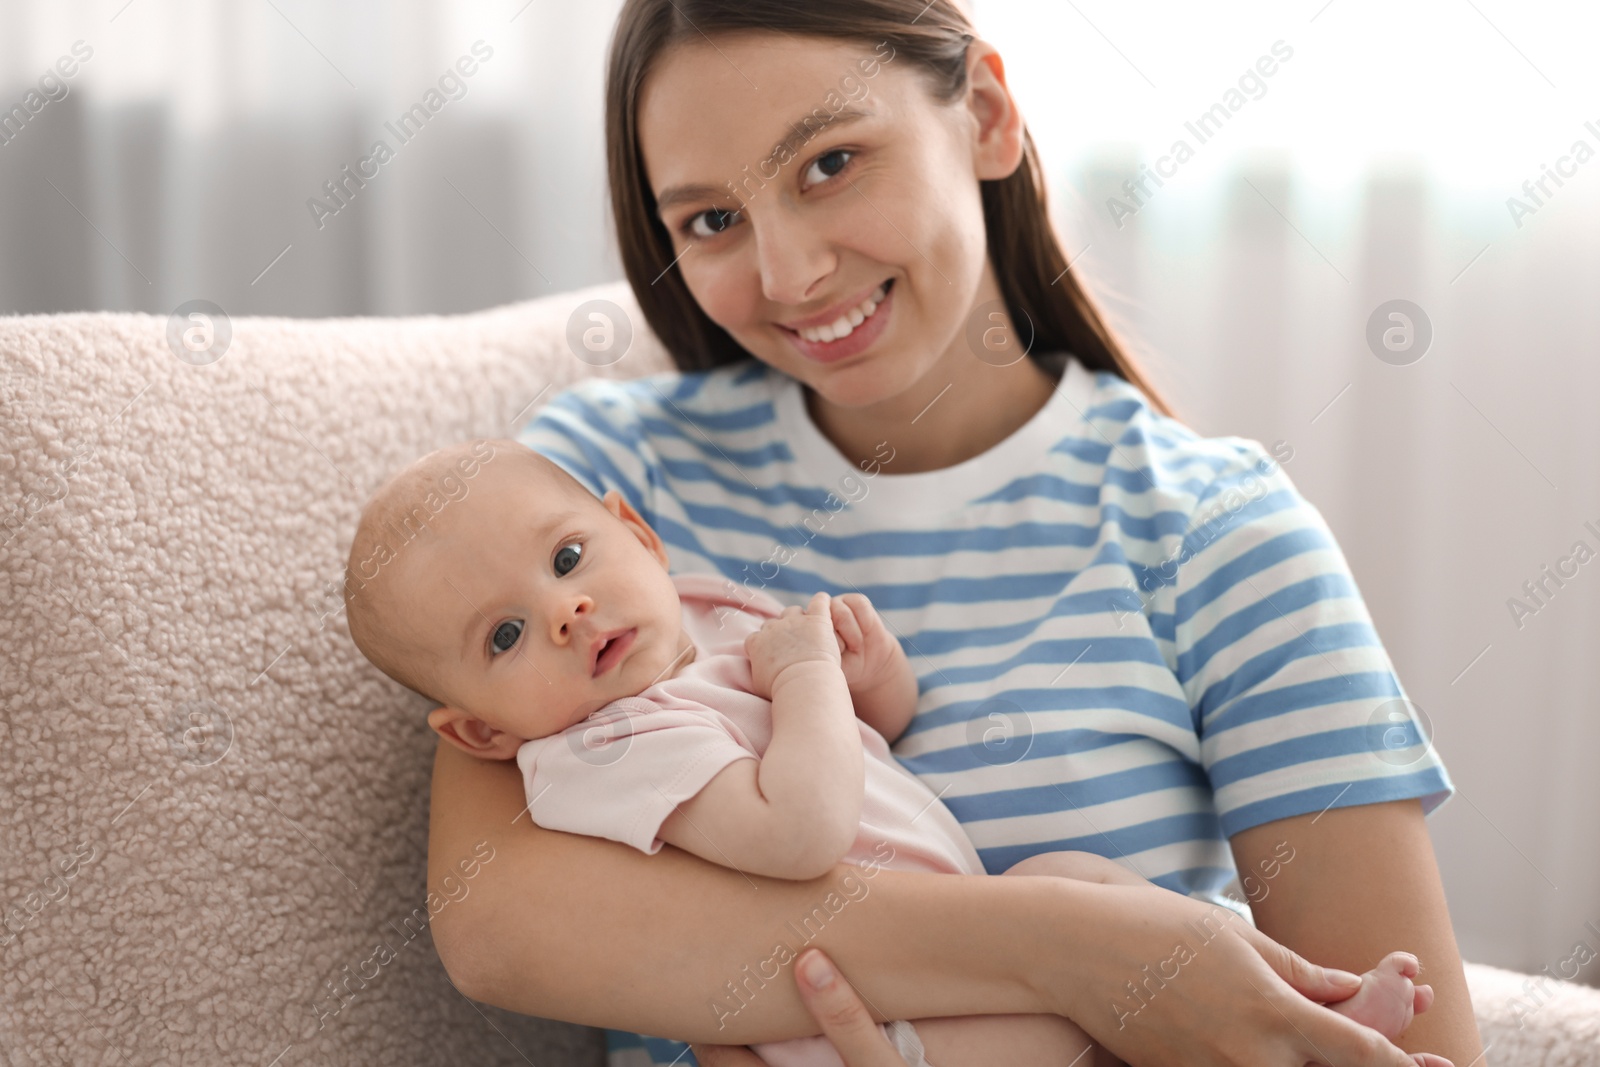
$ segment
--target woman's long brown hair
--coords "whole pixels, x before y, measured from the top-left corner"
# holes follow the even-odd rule
[[[751,358],[750,354],[702,311],[677,271],[667,269],[676,259],[670,235],[658,216],[639,145],[638,110],[640,90],[655,61],[672,45],[705,41],[720,34],[764,32],[852,41],[872,50],[887,41],[896,60],[904,58],[926,73],[936,99],[948,104],[966,91],[966,50],[976,30],[952,0],[749,0],[625,0],[607,58],[606,143],[611,200],[624,269],[646,319],[681,371],[705,370]],[[1024,160],[1008,178],[980,182],[989,257],[1013,323],[1031,321],[1035,332],[1029,355],[1043,364],[1050,356],[1069,351],[1088,369],[1109,371],[1137,386],[1164,415],[1173,413],[1072,271],[1049,221],[1042,170],[1031,136],[1024,130]]]

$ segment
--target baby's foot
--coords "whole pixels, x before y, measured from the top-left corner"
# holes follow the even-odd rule
[[[1433,1001],[1431,986],[1414,984],[1412,980],[1418,975],[1420,968],[1417,958],[1405,952],[1395,952],[1386,957],[1373,969],[1363,974],[1361,988],[1348,999],[1328,1005],[1333,1010],[1378,1031],[1393,1041],[1409,1025],[1415,1014],[1426,1011]]]
[[[1415,1015],[1427,1011],[1434,1001],[1432,986],[1414,984],[1413,980],[1420,972],[1419,960],[1409,953],[1395,952],[1385,957],[1376,967],[1362,975],[1362,985],[1356,993],[1347,999],[1327,1006],[1337,1012],[1378,1031],[1391,1040],[1396,1039],[1410,1024]],[[1419,1053],[1415,1058],[1424,1067],[1449,1063],[1441,1058]]]

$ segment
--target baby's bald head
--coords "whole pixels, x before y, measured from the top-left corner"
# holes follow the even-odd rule
[[[388,676],[438,704],[448,703],[447,695],[432,691],[432,665],[436,651],[418,642],[413,627],[408,626],[403,595],[416,545],[437,542],[445,531],[473,522],[475,499],[499,492],[535,492],[552,506],[582,502],[600,509],[599,499],[561,467],[518,442],[500,439],[471,441],[441,448],[418,459],[384,482],[365,505],[347,558],[344,591],[350,635],[363,654]]]

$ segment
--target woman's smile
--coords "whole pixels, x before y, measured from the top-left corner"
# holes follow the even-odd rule
[[[802,356],[820,363],[834,363],[865,351],[884,333],[889,323],[894,282],[892,278],[874,288],[862,299],[844,306],[842,310],[836,306],[820,314],[789,325],[779,324],[791,343]]]

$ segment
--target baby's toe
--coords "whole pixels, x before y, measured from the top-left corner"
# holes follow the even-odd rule
[[[1417,977],[1420,972],[1420,963],[1417,957],[1407,952],[1393,952],[1382,959],[1373,971],[1388,971],[1410,979]]]

